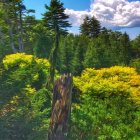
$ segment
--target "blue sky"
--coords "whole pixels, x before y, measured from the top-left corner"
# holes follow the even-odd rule
[[[74,27],[69,30],[72,32],[77,33],[79,30],[79,26],[83,19],[85,15],[89,15],[90,16],[94,15],[102,24],[102,25],[112,29],[116,29],[115,28],[119,29],[119,31],[126,32],[130,35],[131,39],[135,38],[136,36],[140,34],[140,0],[114,0],[60,0],[64,3],[64,7],[68,9],[67,10],[66,13],[69,14],[70,18],[70,22],[71,22],[73,26]],[[29,8],[34,9],[36,10],[36,14],[35,14],[37,18],[41,18],[42,17],[41,14],[45,12],[44,4],[48,4],[49,6],[50,0],[23,0],[26,2],[24,2],[28,9]]]
[[[30,8],[35,9],[36,11],[36,16],[37,18],[41,18],[41,13],[44,13],[45,10],[44,5],[45,4],[49,5],[50,1],[51,0],[23,0],[26,2],[24,2],[27,7]],[[89,9],[90,5],[90,0],[78,0],[79,2],[80,3],[75,3],[76,0],[62,0],[60,1],[64,3],[64,7],[69,9],[80,10],[84,10]]]

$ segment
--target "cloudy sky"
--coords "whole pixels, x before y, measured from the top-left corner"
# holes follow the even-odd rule
[[[65,13],[69,15],[70,17],[69,21],[73,26],[74,27],[70,29],[71,32],[78,33],[79,31],[79,25],[82,23],[83,19],[86,15],[91,16],[95,16],[101,23],[101,25],[106,27],[110,29],[116,30],[124,32],[126,31],[129,34],[131,38],[135,38],[139,33],[140,35],[140,0],[60,0],[63,2],[66,9]],[[25,0],[25,4],[26,4],[28,8],[32,8],[36,10],[36,16],[37,18],[41,18],[41,13],[44,13],[44,4],[49,4],[50,0]]]

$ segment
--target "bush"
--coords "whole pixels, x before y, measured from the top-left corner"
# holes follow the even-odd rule
[[[81,91],[81,103],[73,104],[72,117],[72,124],[71,135],[72,139],[81,140],[86,140],[84,139],[91,140],[95,139],[102,140],[111,140],[134,139],[140,139],[140,133],[139,135],[140,127],[140,75],[138,75],[134,68],[114,66],[116,67],[106,68],[99,70],[91,69],[87,69],[82,73],[81,77],[75,77],[74,82],[75,86]]]
[[[0,133],[1,131],[0,138],[2,140],[45,140],[47,132],[49,125],[50,112],[51,102],[51,95],[50,90],[46,86],[46,82],[48,78],[49,74],[49,69],[50,65],[48,60],[43,59],[39,59],[31,55],[27,55],[23,53],[14,54],[8,55],[3,59],[0,70],[0,104],[1,102],[0,111]]]

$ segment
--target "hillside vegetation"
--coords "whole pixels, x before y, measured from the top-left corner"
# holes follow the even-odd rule
[[[72,26],[69,22],[69,16],[66,14],[64,4],[59,0],[51,0],[49,5],[44,5],[44,12],[41,19],[36,19],[34,9],[28,9],[24,0],[1,0],[0,3],[0,140],[47,140],[48,137],[56,137],[55,128],[61,130],[63,136],[70,140],[140,140],[140,35],[133,39],[125,32],[121,32],[118,30],[112,30],[105,27],[93,16],[87,16],[83,17],[83,21],[79,27],[79,34],[70,33],[70,27]],[[58,99],[59,103],[55,107],[54,115],[53,115],[54,104],[52,105],[53,99]],[[62,127],[57,127],[60,119],[62,125],[69,128]],[[64,94],[59,94],[59,92],[70,94],[70,96],[63,96]],[[71,87],[73,87],[72,92],[72,100],[71,98]],[[64,84],[66,80],[68,84]],[[62,128],[66,129],[62,132]],[[64,97],[62,102],[61,98]],[[49,119],[53,116],[53,119]]]
[[[88,140],[97,139],[102,139],[106,140],[111,139],[115,140],[122,139],[139,139],[140,121],[140,76],[134,68],[128,67],[114,66],[114,67],[97,70],[90,68],[87,69],[82,72],[81,76],[74,77],[73,102],[72,109],[70,138],[80,140],[90,139]],[[7,140],[16,140],[20,139],[31,140],[44,140],[47,136],[47,131],[49,127],[49,123],[51,106],[52,95],[52,91],[49,86],[48,88],[46,83],[48,76],[48,71],[50,64],[46,59],[39,59],[31,55],[27,55],[23,53],[16,53],[18,54],[7,55],[3,60],[1,65],[0,74],[0,104],[1,102],[0,111],[0,128],[1,132],[0,139]]]

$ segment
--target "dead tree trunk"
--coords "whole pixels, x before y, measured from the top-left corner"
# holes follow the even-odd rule
[[[50,124],[50,128],[48,136],[48,140],[67,140],[68,128],[68,124],[70,117],[71,110],[71,106],[72,88],[72,78],[71,74],[67,75],[64,75],[59,78],[55,83],[54,88],[53,100],[52,107],[52,111]]]

